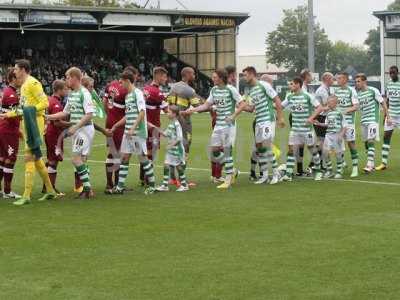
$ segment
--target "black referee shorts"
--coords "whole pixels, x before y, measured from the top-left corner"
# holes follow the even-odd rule
[[[325,137],[327,128],[326,127],[322,127],[320,126],[314,125],[314,129],[317,137],[320,137],[324,138]],[[325,123],[326,116],[320,115],[316,118],[319,123]]]

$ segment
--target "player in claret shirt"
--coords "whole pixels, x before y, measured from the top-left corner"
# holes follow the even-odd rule
[[[153,71],[153,79],[152,83],[144,87],[144,95],[146,103],[146,111],[147,121],[157,127],[161,126],[160,114],[162,110],[166,111],[168,105],[166,101],[166,97],[161,90],[160,87],[165,85],[168,79],[168,73],[166,69],[162,67],[156,67]],[[155,130],[151,127],[149,127],[148,130],[147,146],[148,156],[149,160],[153,161],[154,155],[159,148],[160,144],[160,136],[159,131]],[[141,163],[140,168],[140,178],[143,185],[145,184],[145,179],[143,167]]]
[[[50,180],[54,189],[59,196],[63,196],[64,194],[58,191],[55,186],[56,186],[57,168],[59,162],[63,161],[63,131],[70,126],[69,122],[65,120],[48,121],[45,132],[45,141],[47,152],[47,163],[46,163],[49,175]],[[55,80],[52,85],[53,91],[53,95],[49,97],[49,106],[47,109],[47,114],[54,114],[63,111],[63,99],[67,96],[69,91],[67,86],[65,82],[61,80]]]
[[[106,129],[110,129],[125,116],[125,99],[127,94],[127,90],[123,86],[118,80],[114,80],[106,87],[103,100],[107,116],[106,119]],[[105,191],[106,194],[112,194],[113,187],[114,187],[118,184],[120,160],[120,150],[124,129],[123,127],[118,127],[113,133],[112,137],[107,139],[108,152],[106,162],[106,173],[107,183]],[[137,69],[131,66],[127,66],[124,71],[129,71],[134,74],[136,80],[138,73]]]
[[[0,122],[0,191],[1,189],[1,183],[4,179],[4,185],[3,198],[10,199],[17,199],[21,197],[11,190],[11,185],[13,177],[14,167],[17,157],[19,146],[19,139],[20,133],[19,129],[20,125],[20,117],[8,118],[4,118],[6,115],[2,115]],[[14,72],[14,68],[10,68],[7,73],[6,78],[8,84],[3,91],[3,97],[1,100],[1,115],[16,109],[19,104],[19,98],[17,94],[17,80]]]

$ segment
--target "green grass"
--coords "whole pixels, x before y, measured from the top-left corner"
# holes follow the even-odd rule
[[[238,184],[228,191],[218,191],[209,181],[209,165],[206,152],[210,131],[209,115],[194,116],[194,140],[190,166],[188,173],[189,178],[197,182],[199,187],[182,194],[172,192],[145,197],[138,185],[137,167],[132,167],[128,182],[136,190],[123,196],[106,196],[101,193],[105,184],[104,165],[99,161],[104,161],[104,139],[97,134],[92,156],[90,165],[92,180],[97,194],[95,199],[88,201],[73,200],[73,168],[67,159],[60,167],[58,187],[69,194],[66,198],[46,203],[37,203],[24,207],[15,207],[8,201],[0,199],[0,299],[265,299],[400,299],[400,261],[398,250],[400,246],[400,186],[348,181],[325,181],[317,183],[310,180],[298,180],[273,186],[255,186],[249,183],[245,174],[240,177]],[[247,171],[252,139],[251,116],[240,116],[235,163],[242,170]],[[390,168],[385,172],[359,176],[362,181],[399,183],[400,141],[397,132],[393,139]],[[13,189],[21,193],[23,184],[23,162],[19,160]],[[287,130],[278,130],[277,145],[286,150]],[[33,198],[40,196],[41,183],[37,177]],[[158,180],[161,180],[161,168],[157,168]],[[363,157],[361,167],[365,161],[364,151],[360,151]],[[162,166],[161,156],[157,165]]]

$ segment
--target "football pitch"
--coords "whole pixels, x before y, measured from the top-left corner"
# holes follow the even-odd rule
[[[400,234],[400,140],[398,131],[393,136],[389,170],[349,180],[349,167],[343,180],[325,180],[318,182],[308,179],[296,179],[291,183],[257,186],[248,181],[249,159],[253,140],[251,125],[252,115],[239,116],[235,165],[243,172],[234,186],[228,191],[220,191],[211,183],[207,147],[211,131],[209,114],[193,116],[193,141],[187,176],[199,185],[186,193],[169,192],[145,196],[139,184],[137,165],[132,165],[126,184],[134,190],[121,196],[107,196],[103,194],[105,183],[105,139],[97,132],[89,164],[96,197],[90,201],[75,200],[73,193],[73,168],[68,158],[60,165],[58,176],[58,188],[67,193],[67,197],[44,203],[36,203],[23,207],[14,207],[9,200],[0,199],[0,299],[260,299],[400,299],[400,293]],[[283,155],[280,160],[284,163],[288,133],[288,128],[277,130],[276,145],[281,148]],[[23,192],[23,160],[20,156],[13,185],[16,192]],[[156,165],[157,183],[161,181],[163,154],[159,153]],[[359,141],[360,169],[365,166],[365,148]],[[41,189],[41,180],[36,176],[33,199],[39,198]],[[69,141],[65,145],[67,158],[70,152]],[[377,148],[377,164],[380,160],[380,144]],[[351,164],[348,152],[346,154],[347,163]]]

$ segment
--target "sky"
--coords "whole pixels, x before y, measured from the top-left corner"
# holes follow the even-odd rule
[[[261,54],[265,53],[265,39],[267,33],[274,30],[281,21],[283,14],[282,10],[296,7],[298,5],[305,4],[308,0],[178,0],[191,10],[245,12],[250,14],[250,18],[246,22],[242,24],[240,28],[238,48],[239,48],[239,55],[244,55]],[[383,10],[394,0],[314,0],[314,14],[317,20],[326,31],[330,39],[334,41],[341,40],[357,45],[362,45],[367,36],[367,32],[371,29],[378,26],[378,20],[372,15],[372,11]],[[183,9],[176,0],[160,0],[161,8],[166,9]],[[139,4],[144,4],[148,0],[138,0]],[[156,5],[158,0],[150,0],[151,4]]]

